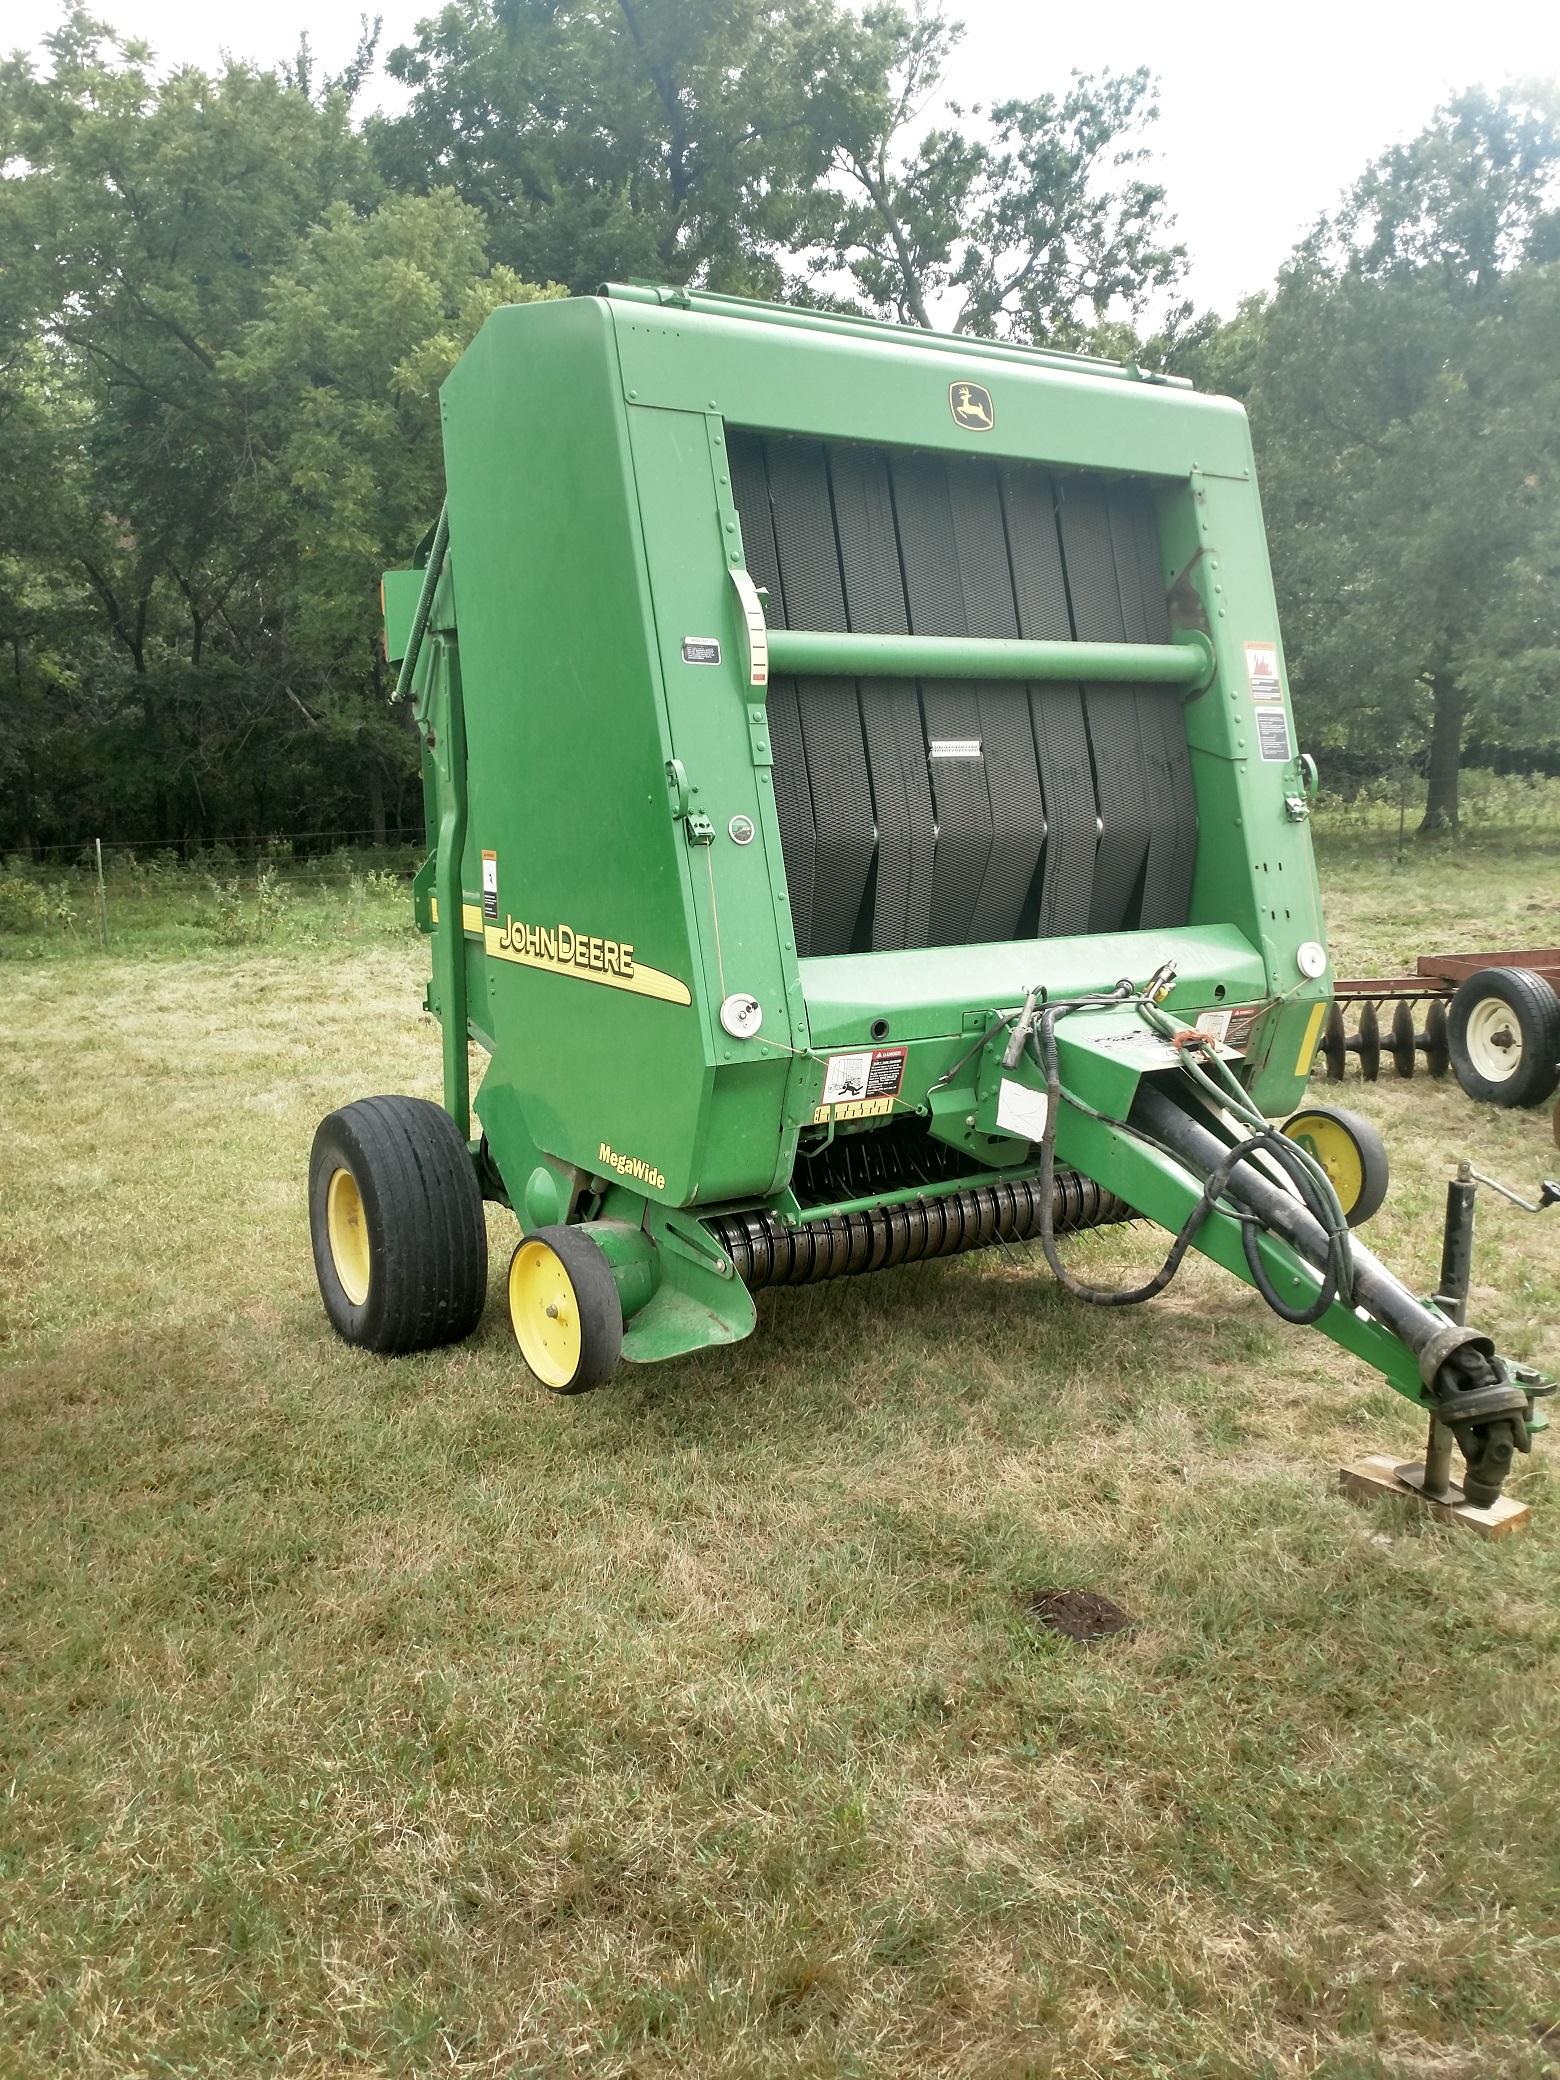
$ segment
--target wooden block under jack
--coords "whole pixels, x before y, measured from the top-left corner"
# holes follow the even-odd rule
[[[1489,1540],[1508,1536],[1526,1527],[1532,1514],[1528,1505],[1503,1495],[1490,1507],[1478,1507],[1465,1501],[1462,1490],[1454,1483],[1449,1486],[1447,1500],[1428,1497],[1421,1492],[1425,1468],[1421,1462],[1399,1462],[1386,1454],[1371,1455],[1340,1470],[1340,1489],[1355,1501],[1370,1501],[1387,1495],[1445,1521],[1452,1521]]]

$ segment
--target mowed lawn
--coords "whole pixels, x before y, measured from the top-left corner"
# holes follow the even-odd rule
[[[302,1183],[317,1118],[354,1095],[436,1091],[436,1030],[418,1008],[426,953],[384,893],[299,898],[269,945],[223,947],[183,915],[179,890],[123,898],[119,916],[162,921],[100,953],[10,940],[0,965],[1,1149],[0,2071],[7,2075],[911,2075],[1520,2080],[1560,2070],[1560,1427],[1517,1472],[1533,1531],[1497,1546],[1338,1499],[1336,1467],[1364,1450],[1418,1448],[1420,1419],[1357,1364],[1199,1261],[1150,1308],[1085,1312],[1026,1253],[993,1255],[766,1299],[754,1341],[560,1402],[527,1383],[500,1297],[514,1223],[494,1211],[491,1306],[468,1346],[389,1364],[348,1351],[327,1330],[313,1283]],[[1488,813],[1473,843],[1394,866],[1390,831],[1368,816],[1334,822],[1321,839],[1340,964],[1377,967],[1431,945],[1560,942],[1560,850],[1552,820]],[[1422,1077],[1344,1093],[1387,1132],[1397,1181],[1371,1240],[1418,1290],[1434,1284],[1444,1180],[1460,1152],[1527,1189],[1560,1166],[1547,1114],[1500,1115]],[[1513,1353],[1560,1369],[1560,1223],[1484,1201],[1474,1312]],[[1028,1600],[1054,1586],[1108,1594],[1136,1625],[1087,1649],[1037,1627]],[[1157,1262],[1160,1239],[1143,1230],[1068,1245],[1100,1277]]]

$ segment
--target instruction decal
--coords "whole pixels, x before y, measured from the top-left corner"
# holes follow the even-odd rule
[[[498,875],[496,851],[483,850],[481,856],[482,890],[482,917],[484,921],[496,922],[498,918]]]
[[[711,637],[684,636],[681,646],[681,653],[684,663],[707,665],[719,665],[721,661],[721,646],[719,640]]]
[[[1256,720],[1259,747],[1262,760],[1269,762],[1287,762],[1292,755],[1287,717],[1281,707],[1257,711]]]
[[[1276,643],[1248,642],[1244,647],[1249,690],[1253,702],[1260,704],[1281,703],[1283,698]]]

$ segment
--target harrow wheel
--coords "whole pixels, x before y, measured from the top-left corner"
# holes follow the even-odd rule
[[[595,1242],[576,1227],[553,1224],[523,1238],[512,1256],[508,1278],[510,1319],[522,1356],[534,1377],[552,1392],[574,1394],[605,1384],[615,1372],[621,1355],[624,1323],[621,1303],[607,1258]]]
[[[1350,1229],[1363,1225],[1381,1207],[1389,1186],[1389,1162],[1383,1138],[1372,1124],[1354,1112],[1337,1106],[1308,1107],[1286,1121],[1281,1131],[1320,1163],[1335,1191]]]
[[[1459,1084],[1470,1097],[1505,1107],[1535,1105],[1553,1094],[1560,1077],[1560,998],[1541,976],[1523,968],[1490,968],[1472,975],[1460,985],[1452,999],[1448,1020],[1448,1040],[1452,1063]]]

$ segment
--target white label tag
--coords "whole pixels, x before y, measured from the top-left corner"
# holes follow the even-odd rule
[[[1194,1029],[1217,1045],[1222,1045],[1226,1042],[1232,1016],[1231,1009],[1205,1011],[1196,1018]]]
[[[982,744],[980,739],[932,739],[929,746],[929,758],[933,760],[979,760],[982,755]]]
[[[1000,1080],[996,1118],[999,1129],[1031,1142],[1038,1142],[1044,1134],[1048,1108],[1046,1093],[1013,1079],[1004,1077]]]
[[[738,593],[748,638],[750,665],[749,683],[754,686],[767,686],[769,673],[768,664],[767,625],[756,586],[745,568],[732,567],[729,574]]]

